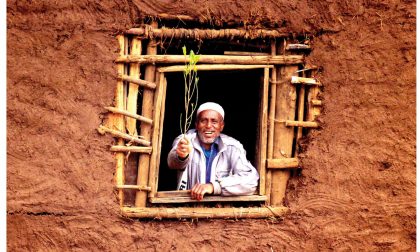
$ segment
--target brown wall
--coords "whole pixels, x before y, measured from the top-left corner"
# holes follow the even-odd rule
[[[223,249],[277,251],[282,249],[295,250],[415,250],[416,227],[415,194],[416,183],[415,130],[415,61],[415,1],[230,1],[142,1],[30,1],[10,1],[7,6],[7,236],[9,251],[36,250],[164,250],[219,250]],[[145,221],[129,220],[119,217],[117,201],[112,188],[114,167],[113,158],[108,149],[114,140],[110,137],[97,135],[96,128],[101,122],[103,107],[112,103],[117,69],[113,63],[118,49],[115,34],[132,26],[146,15],[155,15],[160,13],[187,14],[206,22],[231,22],[252,25],[282,25],[295,32],[307,31],[317,34],[309,61],[324,68],[321,78],[324,85],[324,112],[321,118],[322,129],[313,132],[302,153],[303,167],[302,176],[296,177],[289,183],[288,204],[293,212],[282,220],[253,220]]]

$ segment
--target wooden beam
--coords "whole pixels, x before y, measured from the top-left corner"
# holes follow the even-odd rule
[[[139,158],[138,168],[137,185],[145,185],[148,183],[150,160],[150,155],[141,155],[140,153]],[[153,118],[154,99],[154,90],[144,89],[143,93],[142,106],[142,116],[149,118]],[[147,202],[147,192],[141,191],[136,192],[135,207],[145,207]],[[156,66],[148,64],[145,69],[145,80],[149,82],[155,82],[155,76]],[[147,124],[141,124],[140,127],[140,134],[146,138],[144,139],[151,142],[152,133],[152,129],[151,125]],[[147,46],[147,55],[157,55],[157,45],[155,39],[150,39]],[[155,20],[152,24],[152,28],[157,28],[157,23]]]
[[[260,175],[260,188],[259,186],[260,195],[265,195],[266,169],[267,148],[268,114],[268,97],[269,81],[270,77],[269,72],[269,68],[265,68],[264,71],[264,79],[263,79],[260,108],[259,136],[258,138],[259,140],[258,145],[259,149],[258,156],[258,164],[257,168]]]
[[[153,125],[152,141],[152,145],[153,151],[151,156],[149,173],[148,182],[152,189],[147,197],[153,197],[157,187],[155,179],[155,174],[158,173],[157,161],[160,157],[158,155],[159,136],[160,130],[160,123],[159,125],[162,110],[162,106],[165,104],[162,104],[163,98],[166,95],[163,93],[165,89],[164,84],[165,86],[165,78],[164,73],[157,73],[156,80],[159,84],[156,91],[154,99],[154,106],[153,117],[155,122],[158,122]]]
[[[103,107],[106,109],[114,113],[121,114],[138,120],[149,124],[153,124],[153,120],[136,114],[131,113],[125,110],[118,109],[114,107]]]
[[[134,78],[126,75],[124,75],[116,77],[121,80],[126,81],[133,84],[136,84],[143,87],[151,89],[155,89],[156,88],[156,84],[155,83],[146,81],[138,78]]]
[[[121,213],[123,216],[137,218],[173,218],[177,219],[184,218],[232,218],[236,219],[243,218],[259,218],[280,217],[286,214],[290,210],[286,207],[270,207],[266,207],[240,208],[229,207],[231,208],[209,208],[183,207],[165,208],[161,207],[157,208],[138,207],[134,208],[126,207],[121,207]]]
[[[277,71],[277,67],[274,67],[271,72],[270,89],[270,94],[269,117],[268,139],[267,154],[267,158],[269,159],[273,158],[274,133],[274,126],[276,102],[276,93]],[[267,204],[270,205],[271,195],[271,187],[272,175],[270,170],[266,171],[265,193],[267,196]],[[271,40],[271,56],[275,56],[277,52],[276,40]]]
[[[304,63],[304,55],[291,55],[283,56],[285,55],[273,56],[256,55],[252,56],[224,55],[199,55],[199,64],[237,64],[256,65],[261,64],[270,65],[289,65],[300,64]],[[131,55],[127,55],[118,57],[115,61],[117,63],[129,63],[152,64],[168,64],[185,63],[187,57],[183,55],[136,55],[138,56]]]
[[[297,84],[314,85],[321,86],[321,83],[317,80],[313,78],[307,78],[295,76],[292,76],[291,79],[291,83],[293,84]]]
[[[289,37],[291,33],[284,31],[261,29],[252,29],[248,30],[242,29],[222,29],[218,30],[210,29],[194,29],[172,28],[158,28],[146,25],[139,28],[133,28],[129,29],[126,33],[136,35],[143,36],[147,38],[170,38],[179,39],[183,38],[196,39],[198,38],[203,39],[211,39],[215,40],[220,39],[228,39],[230,40],[242,38],[249,39],[254,39]]]
[[[127,152],[140,153],[144,153],[151,154],[152,150],[152,148],[151,147],[147,147],[131,146],[117,146],[113,145],[115,146],[111,146],[110,151],[117,152]]]
[[[139,85],[129,82],[128,88],[127,103],[127,107],[126,109],[128,113],[136,115],[137,113],[137,104],[139,88]],[[142,43],[140,39],[134,36],[131,41],[130,56],[137,56],[141,54],[142,48]],[[127,117],[126,120],[126,128],[129,134],[134,136],[138,135],[137,130],[136,123],[136,119],[131,117]],[[134,79],[140,79],[140,67],[139,63],[130,63],[130,71],[129,69],[130,76],[127,78]]]
[[[154,169],[159,169],[160,165],[160,161],[162,146],[161,148],[162,143],[163,133],[163,127],[165,112],[166,96],[167,84],[167,80],[168,79],[164,78],[163,85],[163,89],[162,94],[163,92],[162,103],[161,112],[159,126],[160,131],[159,132],[158,147],[156,148],[157,152],[157,156],[156,163]],[[152,187],[152,193],[156,192],[159,178],[159,172],[155,171],[154,176],[154,187]]]
[[[260,195],[238,196],[206,196],[200,201],[191,198],[191,194],[187,196],[177,196],[163,197],[159,196],[159,197],[150,198],[149,201],[152,203],[188,203],[213,202],[243,202],[266,201],[267,197],[264,195]]]
[[[289,83],[284,83],[277,85],[276,106],[275,117],[279,120],[295,120],[296,96],[296,90],[294,86]],[[273,158],[275,159],[287,157],[288,158],[292,157],[293,144],[294,138],[294,128],[285,127],[285,124],[276,123],[274,131],[274,138],[275,140],[274,145]],[[290,176],[290,171],[286,170],[272,170],[271,202],[271,206],[282,206],[285,195],[288,180]],[[290,80],[293,75],[298,70],[298,66],[284,66],[279,68],[277,80]],[[284,52],[284,46],[278,49],[280,52]]]
[[[116,184],[125,184],[124,165],[124,161],[125,157],[124,153],[115,153],[116,167],[115,175],[114,179]],[[124,85],[123,81],[117,81],[117,84],[115,98],[115,104],[116,108],[120,109],[124,109]],[[111,125],[117,128],[120,132],[125,132],[124,119],[122,115],[115,115],[115,125]],[[119,47],[119,55],[122,56],[125,54],[126,48],[126,38],[122,35],[117,36]],[[117,68],[118,74],[125,74],[125,67],[123,63],[119,63],[121,64],[117,64]],[[118,193],[119,203],[121,207],[124,203],[124,193],[121,189]],[[117,140],[117,145],[124,146],[124,141],[122,137]]]
[[[120,132],[121,131],[110,129],[102,125],[100,125],[98,129],[99,132],[101,133],[105,132],[110,134],[116,137],[124,139],[140,144],[144,146],[149,146],[151,145],[150,141],[144,140],[145,139],[140,139],[138,138],[142,136],[135,136]]]
[[[298,158],[279,158],[277,159],[267,159],[267,168],[270,169],[280,169],[297,168],[299,167],[299,163]]]
[[[317,122],[303,121],[298,121],[286,120],[285,123],[286,127],[300,127],[315,128],[319,127],[318,123]]]
[[[233,65],[229,64],[225,65],[221,64],[213,64],[209,65],[196,65],[197,70],[200,71],[205,71],[226,70],[237,70],[252,69],[269,68],[273,68],[273,66],[271,65]],[[182,65],[174,65],[176,66],[161,67],[157,70],[160,72],[183,72],[186,66]]]
[[[304,119],[305,99],[306,99],[305,90],[305,86],[301,85],[299,88],[298,98],[297,109],[297,120],[299,121],[303,121]],[[303,129],[302,127],[298,127],[296,135],[296,139],[295,156],[297,156],[299,148],[297,147],[298,143],[298,142],[302,137],[303,133]],[[288,126],[287,124],[287,120],[286,122],[286,126]]]
[[[151,189],[151,188],[147,186],[131,185],[116,185],[115,188],[120,189],[132,189],[142,191],[150,191]]]

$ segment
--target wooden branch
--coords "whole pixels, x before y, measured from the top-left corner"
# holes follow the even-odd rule
[[[174,218],[178,219],[183,218],[233,218],[237,219],[242,218],[259,218],[280,217],[286,214],[290,210],[286,207],[273,207],[233,208],[234,207],[226,208],[197,208],[191,207],[159,208],[135,207],[137,208],[123,207],[121,209],[122,215],[127,217],[142,218]]]
[[[186,29],[180,28],[176,29],[172,28],[161,28],[159,29],[146,25],[140,28],[134,28],[130,29],[125,33],[130,34],[143,36],[147,38],[153,38],[158,37],[163,38],[168,37],[166,38],[182,39],[180,38],[199,39],[227,39],[231,40],[241,38],[247,39],[264,38],[272,38],[289,37],[291,33],[287,32],[281,32],[277,30],[270,30],[262,29],[254,30],[232,29],[222,29],[218,30],[208,29]]]
[[[137,136],[133,136],[116,130],[110,129],[104,126],[100,125],[98,130],[101,131],[109,133],[114,136],[117,137],[121,138],[140,144],[144,146],[150,146],[151,144],[150,142],[142,139],[139,139]]]
[[[293,84],[297,84],[314,85],[321,86],[322,84],[317,80],[313,78],[306,78],[302,77],[292,76],[291,79],[291,83]]]
[[[197,70],[200,71],[204,71],[225,70],[235,70],[252,69],[269,68],[273,68],[273,66],[271,65],[219,65],[213,64],[211,65],[196,65]],[[185,67],[184,65],[176,65],[174,66],[165,67],[161,67],[157,70],[160,72],[180,72],[184,71]]]
[[[311,50],[311,46],[306,44],[289,44],[286,46],[286,50]]]
[[[115,188],[120,189],[133,189],[141,191],[150,191],[151,189],[151,188],[147,186],[131,185],[116,185]]]
[[[259,52],[253,52],[237,51],[224,51],[224,55],[228,55],[243,56],[266,56],[270,55],[269,53]]]
[[[317,122],[303,121],[298,121],[286,120],[285,123],[286,127],[302,127],[313,128],[317,128],[319,126]]]
[[[103,107],[106,109],[114,113],[116,113],[124,115],[138,120],[149,124],[153,124],[153,120],[136,114],[131,113],[127,111],[118,109],[113,107]]]
[[[127,152],[140,153],[144,153],[151,154],[152,150],[152,148],[151,147],[147,147],[131,146],[112,146],[110,149],[110,151],[117,152]]]
[[[299,166],[298,158],[279,158],[275,159],[267,159],[267,169],[281,169],[294,168],[298,168]]]
[[[251,56],[225,55],[200,55],[198,64],[240,64],[255,65],[259,64],[288,65],[300,64],[304,63],[304,55],[291,55],[283,56],[285,55],[271,56],[262,56],[255,55]],[[132,63],[134,62],[142,64],[168,64],[185,63],[186,60],[188,60],[186,56],[182,55],[136,55],[138,56],[130,55],[125,56],[120,56],[114,61],[117,63]]]
[[[183,203],[204,202],[243,202],[260,201],[264,201],[268,198],[265,195],[261,196],[260,195],[238,196],[206,196],[200,201],[191,198],[191,194],[184,196],[178,196],[160,197],[162,196],[150,198],[149,201],[152,203]]]
[[[311,99],[311,104],[314,106],[322,106],[322,101],[320,100],[313,99],[312,101]]]
[[[140,79],[131,77],[126,75],[121,75],[123,76],[118,76],[117,78],[124,81],[128,81],[130,83],[136,84],[143,87],[151,89],[155,89],[156,88],[156,84],[152,82],[150,82]]]

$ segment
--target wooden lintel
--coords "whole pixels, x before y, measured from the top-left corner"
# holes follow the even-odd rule
[[[313,99],[312,101],[311,99],[311,104],[314,106],[322,106],[322,101],[320,100]]]
[[[136,114],[131,113],[125,110],[118,109],[114,107],[103,107],[106,109],[114,113],[116,113],[124,115],[138,120],[149,124],[153,124],[153,120]]]
[[[130,82],[131,83],[136,84],[143,87],[151,89],[155,89],[156,88],[156,84],[152,82],[147,81],[140,79],[134,78],[127,75],[121,75],[123,76],[118,76],[118,79],[120,79],[124,81]]]
[[[147,140],[140,139],[136,136],[133,136],[116,130],[110,129],[102,125],[100,125],[98,129],[99,132],[105,132],[109,133],[114,136],[117,137],[140,144],[144,146],[149,146],[151,145],[150,141],[145,141]]]
[[[290,210],[286,207],[270,207],[266,207],[236,208],[232,207],[220,208],[207,208],[185,207],[175,207],[171,208],[157,207],[158,208],[150,207],[122,207],[121,212],[123,216],[137,218],[174,218],[178,219],[183,218],[232,218],[236,219],[243,218],[259,218],[280,217],[286,214]]]
[[[262,64],[269,65],[267,64],[278,65],[293,65],[300,64],[304,63],[304,55],[276,55],[272,56],[266,55],[209,55],[199,55],[199,59],[198,64],[238,64],[255,65]],[[120,56],[114,61],[117,63],[132,63],[134,62],[142,64],[169,64],[184,63],[189,59],[183,55],[126,55],[124,56]]]
[[[131,185],[116,185],[115,188],[120,189],[133,189],[143,191],[150,191],[151,189],[151,187],[147,186]]]
[[[322,85],[319,81],[314,78],[307,78],[295,76],[292,76],[291,79],[291,83],[294,84],[298,84],[313,85],[320,86]]]
[[[289,37],[291,33],[284,31],[261,29],[252,29],[248,30],[242,29],[222,29],[218,30],[210,29],[195,29],[173,28],[154,28],[148,25],[138,28],[132,28],[125,32],[128,34],[143,36],[147,38],[162,38],[164,37],[178,39],[184,38],[195,39],[199,38],[202,39],[237,39],[241,38],[243,39],[282,38]]]
[[[286,50],[311,50],[311,46],[306,44],[289,44],[286,46]]]
[[[300,127],[313,128],[317,128],[319,126],[317,122],[305,121],[297,121],[285,120],[285,125],[288,127]]]
[[[151,154],[152,150],[152,148],[150,147],[130,146],[117,146],[115,145],[110,148],[110,151],[117,152],[127,152],[140,153],[144,153]]]
[[[279,169],[298,168],[299,166],[299,162],[297,158],[278,158],[276,159],[267,159],[267,168],[270,169]]]
[[[217,64],[213,64],[209,65],[196,65],[197,71],[204,71],[225,70],[239,70],[254,69],[273,68],[273,66],[271,65],[225,65],[221,64],[215,65]],[[161,67],[157,70],[160,72],[181,72],[185,70],[185,65],[173,65],[175,66]]]

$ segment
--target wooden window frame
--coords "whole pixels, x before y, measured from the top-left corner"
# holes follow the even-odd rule
[[[208,202],[224,202],[243,201],[247,202],[256,201],[264,202],[268,199],[265,193],[265,176],[267,140],[268,99],[269,75],[269,71],[275,66],[271,65],[263,65],[219,64],[205,64],[201,65],[197,65],[197,71],[217,71],[238,70],[263,69],[263,80],[261,88],[262,92],[260,102],[259,120],[258,153],[256,168],[260,176],[259,185],[259,189],[256,194],[247,196],[206,196],[203,200],[199,201],[192,199],[187,191],[165,191],[157,192],[158,176],[158,171],[160,164],[160,154],[162,138],[163,123],[164,119],[167,81],[165,73],[181,72],[185,70],[185,65],[176,65],[164,67],[159,67],[157,70],[158,79],[156,105],[155,103],[156,111],[154,121],[159,121],[159,124],[154,124],[152,149],[156,149],[156,152],[152,152],[151,163],[149,170],[149,184],[151,188],[148,197],[150,203],[175,203]]]
[[[160,157],[167,81],[164,73],[182,71],[185,66],[176,64],[184,63],[185,55],[156,55],[156,35],[180,38],[191,37],[191,34],[202,35],[208,34],[208,30],[179,31],[168,29],[158,29],[156,24],[141,28],[130,29],[125,35],[119,35],[120,55],[116,60],[118,72],[118,78],[114,106],[105,108],[110,112],[108,120],[97,129],[102,134],[108,133],[117,138],[116,145],[111,147],[111,151],[115,152],[116,166],[115,180],[122,216],[139,218],[253,218],[278,217],[287,212],[288,208],[282,205],[290,169],[300,167],[295,153],[291,153],[294,145],[293,138],[298,139],[302,136],[302,127],[317,128],[318,124],[315,120],[320,113],[322,102],[318,99],[321,83],[309,74],[317,67],[305,66],[303,53],[285,52],[289,50],[311,49],[306,45],[295,45],[287,43],[289,34],[266,30],[259,31],[260,38],[271,38],[271,54],[200,55],[199,71],[209,70],[214,71],[256,69],[263,69],[264,75],[261,99],[260,97],[259,126],[257,168],[260,175],[259,189],[256,195],[231,197],[215,196],[208,196],[194,207],[161,205],[165,203],[194,203],[199,201],[191,199],[187,192],[177,191],[157,192],[158,172]],[[126,153],[139,152],[139,163],[137,185],[126,185],[124,175]],[[223,207],[219,208],[203,207],[202,202],[214,202],[259,201],[266,204],[260,207]],[[250,36],[247,31],[227,29],[223,30],[211,31],[212,36],[217,35],[219,39]],[[124,206],[124,190],[137,190],[135,206]],[[142,115],[137,115],[137,97],[139,85],[143,88]],[[143,38],[148,39],[146,55],[141,55]],[[295,76],[297,65],[302,65],[306,73]],[[140,80],[140,64],[146,64],[144,78]],[[137,121],[141,121],[140,133],[135,126]],[[286,141],[274,140],[286,138]],[[282,50],[281,56],[276,54]]]

